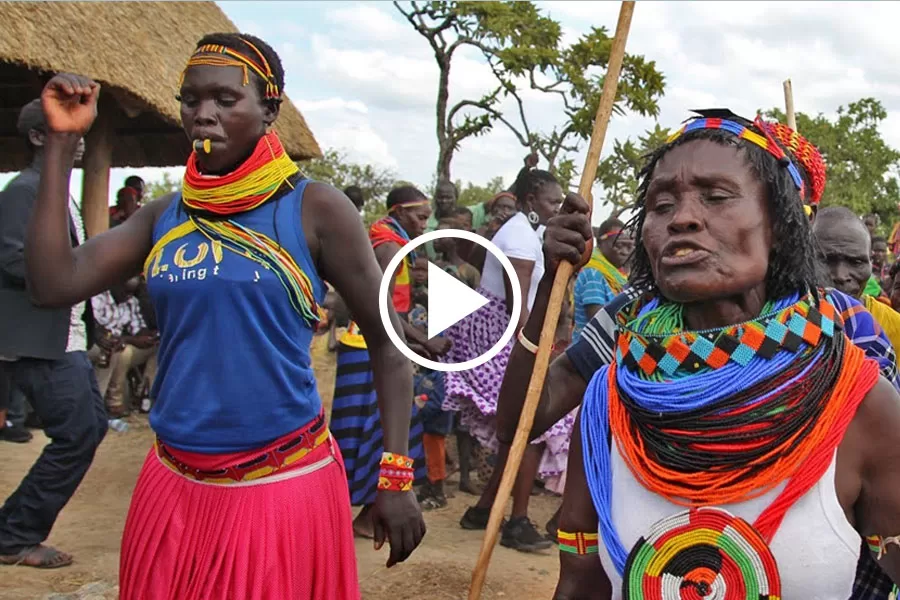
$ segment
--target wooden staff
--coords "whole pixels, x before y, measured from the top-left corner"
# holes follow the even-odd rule
[[[783,84],[785,100],[786,114],[787,125],[794,131],[798,131],[795,116],[792,89],[792,84],[790,79],[786,79]]]
[[[568,283],[574,271],[574,265],[562,261],[557,270],[541,332],[534,366],[522,411],[497,494],[494,501],[478,560],[474,570],[468,600],[479,600],[492,553],[498,537],[500,526],[528,440],[547,371],[555,334]],[[598,105],[587,155],[579,186],[579,195],[588,199],[594,181],[608,125],[613,108],[635,1],[622,1],[615,36],[613,40],[601,97]]]

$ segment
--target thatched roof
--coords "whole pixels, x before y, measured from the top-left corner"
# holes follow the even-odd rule
[[[101,83],[101,110],[115,110],[115,128],[118,135],[113,156],[113,167],[172,166],[184,164],[190,148],[180,126],[179,107],[175,99],[180,74],[198,39],[207,33],[238,31],[214,2],[4,2],[0,3],[0,145],[0,171],[18,170],[25,165],[25,144],[19,141],[15,127],[18,111],[25,103],[38,96],[43,85],[55,72],[68,71],[88,76]],[[276,127],[290,156],[296,160],[321,156],[319,146],[296,107],[289,100],[284,102]],[[19,152],[8,152],[14,146]]]

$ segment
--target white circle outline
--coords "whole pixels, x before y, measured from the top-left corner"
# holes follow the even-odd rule
[[[426,233],[407,243],[392,257],[382,277],[379,292],[379,313],[386,332],[395,347],[411,361],[423,367],[442,372],[456,372],[475,368],[494,358],[511,340],[517,326],[522,307],[522,295],[516,272],[511,262],[496,245],[486,238],[469,231],[454,229],[443,229]],[[510,280],[513,299],[513,308],[509,323],[499,340],[486,352],[476,358],[458,363],[442,363],[425,358],[412,351],[401,339],[393,327],[389,318],[387,299],[391,281],[402,260],[411,252],[421,245],[442,238],[461,238],[480,245],[498,259]]]

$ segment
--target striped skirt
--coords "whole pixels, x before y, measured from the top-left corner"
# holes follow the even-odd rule
[[[346,481],[339,451],[320,417],[320,433],[310,435],[304,430],[288,435],[262,450],[236,455],[199,455],[154,447],[147,456],[135,488],[123,536],[119,572],[121,600],[223,600],[235,598],[250,600],[320,600],[359,600],[360,596]],[[298,452],[301,443],[309,447]]]
[[[358,349],[340,343],[338,353],[334,396],[330,424],[344,460],[352,506],[361,506],[374,503],[383,447],[383,434],[368,353],[366,349]],[[413,418],[410,424],[409,455],[414,461],[416,484],[424,483],[426,476],[426,467],[422,440],[423,428],[417,409],[410,398]]]

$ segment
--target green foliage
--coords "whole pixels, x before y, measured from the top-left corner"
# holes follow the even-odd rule
[[[354,184],[361,188],[365,201],[362,212],[364,221],[369,224],[386,214],[385,198],[388,192],[398,183],[396,174],[390,170],[367,164],[360,164],[348,160],[345,153],[332,148],[325,151],[322,158],[297,163],[302,172],[311,179],[329,184],[340,190]]]
[[[574,163],[562,164],[567,153],[577,151],[580,143],[589,139],[613,40],[604,27],[594,27],[570,46],[562,45],[561,24],[537,8],[533,2],[463,2],[394,2],[397,9],[431,46],[440,72],[436,109],[439,155],[437,169],[438,178],[449,179],[452,156],[464,139],[488,133],[498,121],[513,132],[524,148],[541,153],[551,169],[568,182],[574,175]],[[664,91],[664,78],[656,69],[655,63],[637,55],[626,55],[617,93],[616,112],[632,111],[642,115],[658,115],[658,100]],[[480,51],[494,75],[498,85],[478,98],[466,98],[449,107],[449,71],[454,52],[464,46]],[[565,123],[549,132],[538,132],[531,129],[521,90],[528,89],[556,95],[562,101]],[[517,108],[515,115],[502,114],[499,103],[511,98]]]
[[[895,222],[897,215],[897,204],[900,199],[900,191],[896,178],[900,164],[900,154],[886,143],[879,131],[879,125],[888,115],[881,102],[873,98],[864,98],[837,109],[837,118],[833,121],[821,114],[814,117],[801,113],[796,113],[797,126],[801,134],[819,148],[825,160],[827,169],[826,187],[822,201],[823,205],[838,205],[846,207],[861,215],[875,211],[885,223]],[[781,122],[787,122],[784,113],[778,109],[772,109],[765,115]]]
[[[156,199],[171,193],[181,191],[182,180],[174,180],[168,172],[163,172],[163,176],[161,180],[146,182],[145,199]]]
[[[457,181],[456,185],[459,192],[459,204],[462,206],[469,206],[488,201],[497,194],[505,189],[502,177],[498,176],[488,181],[486,185],[478,185],[468,182],[463,186],[463,181]]]
[[[632,205],[636,197],[638,182],[638,176],[645,163],[645,156],[660,146],[664,144],[669,134],[669,130],[662,128],[657,124],[653,130],[649,130],[635,142],[627,138],[624,143],[615,139],[613,153],[603,159],[598,166],[596,180],[602,187],[604,191],[604,197],[602,203],[612,205],[615,216]]]
[[[534,134],[534,145],[552,167],[566,153],[576,151],[582,142],[589,141],[593,126],[593,122],[600,99],[613,38],[604,27],[594,27],[568,48],[561,50],[559,60],[548,73],[553,83],[546,85],[535,85],[535,76],[531,76],[532,88],[559,95],[563,102],[566,118],[564,123],[550,132]],[[648,61],[643,56],[626,54],[624,58],[613,109],[614,114],[624,114],[627,110],[643,116],[657,116],[659,112],[658,100],[662,97],[665,87],[665,77],[657,71],[655,61]]]

